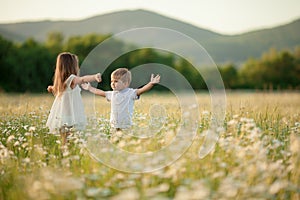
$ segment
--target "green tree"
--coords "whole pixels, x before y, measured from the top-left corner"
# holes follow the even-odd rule
[[[272,49],[270,51],[264,54],[260,60],[251,59],[246,62],[240,71],[239,75],[244,87],[261,89],[266,88],[280,88],[284,89],[291,88],[295,88],[299,87],[299,66],[293,54],[287,51],[278,52]]]
[[[62,33],[60,32],[50,32],[47,36],[47,38],[45,44],[45,45],[50,51],[52,53],[55,55],[61,52],[63,47],[64,37]]]
[[[68,51],[78,55],[80,61],[83,61],[86,56],[99,44],[107,38],[110,36],[108,35],[103,35],[91,34],[87,34],[89,35],[81,36],[74,36],[69,38],[63,46],[63,51]]]
[[[51,65],[53,62],[52,56],[46,48],[32,39],[30,38],[21,45],[19,45],[13,55],[11,54],[7,61],[8,66],[10,66],[9,73],[9,77],[10,83],[7,89],[8,91],[21,92],[38,92],[45,91],[47,85],[51,80],[53,72],[53,67]]]
[[[202,76],[198,71],[190,62],[183,58],[179,57],[177,57],[177,60],[175,65],[174,68],[186,78],[194,89],[205,89],[207,88]]]
[[[238,80],[239,82],[237,67],[233,64],[228,64],[223,67],[219,67],[219,70],[221,74],[221,76],[223,80],[225,88],[229,88],[233,89],[238,87]]]
[[[0,36],[0,68],[2,76],[1,75],[0,84],[0,91],[4,90],[5,91],[9,91],[13,87],[13,83],[11,80],[12,76],[11,71],[14,66],[9,63],[12,62],[13,59],[13,55],[15,55],[17,51],[16,52],[16,47],[12,42],[7,40]]]

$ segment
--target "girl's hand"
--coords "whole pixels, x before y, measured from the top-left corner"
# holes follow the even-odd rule
[[[101,75],[102,74],[98,73],[96,74],[95,75],[95,79],[97,82],[101,82]]]
[[[88,90],[89,91],[91,87],[90,83],[88,82],[89,83],[85,83],[81,84],[81,86],[84,90]]]
[[[160,81],[160,75],[159,74],[154,77],[154,74],[151,74],[151,76],[150,83],[154,85],[155,84],[159,83]]]
[[[49,85],[47,88],[47,90],[49,93],[53,93],[53,86]]]

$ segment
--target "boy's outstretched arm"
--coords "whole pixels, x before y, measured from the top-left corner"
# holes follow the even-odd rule
[[[151,74],[151,77],[150,82],[141,88],[137,89],[137,96],[138,96],[145,92],[150,90],[154,85],[160,82],[160,75],[153,76],[155,75],[153,74]]]
[[[106,96],[104,91],[93,87],[89,84],[91,83],[83,83],[85,84],[81,84],[81,87],[85,90],[87,90],[92,93],[96,95],[98,95],[104,97]]]

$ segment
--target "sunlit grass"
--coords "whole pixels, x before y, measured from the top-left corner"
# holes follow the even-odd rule
[[[227,108],[224,129],[214,150],[201,160],[198,156],[198,151],[204,139],[202,132],[209,126],[211,105],[209,94],[205,93],[198,94],[200,120],[196,138],[187,152],[173,164],[162,169],[149,173],[139,174],[125,173],[108,167],[91,158],[86,149],[86,135],[75,131],[70,137],[67,148],[62,148],[59,136],[48,134],[48,130],[45,125],[53,100],[52,95],[0,95],[0,199],[294,199],[300,199],[300,93],[227,93]],[[169,144],[172,138],[176,137],[176,128],[180,122],[180,108],[175,96],[156,93],[152,93],[143,96],[135,105],[135,115],[134,122],[141,127],[147,127],[149,119],[148,114],[152,107],[168,114],[165,123],[156,140],[149,142],[145,139],[122,138],[117,144],[128,150],[137,152],[154,151]],[[104,98],[95,97],[86,109],[95,110],[95,120],[99,126],[98,130],[108,135],[110,131],[108,122],[110,105]]]

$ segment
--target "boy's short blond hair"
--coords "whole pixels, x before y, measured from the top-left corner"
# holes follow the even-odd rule
[[[126,68],[120,68],[116,69],[116,70],[112,72],[111,77],[115,79],[120,80],[124,83],[126,83],[130,84],[131,82],[131,72]]]

